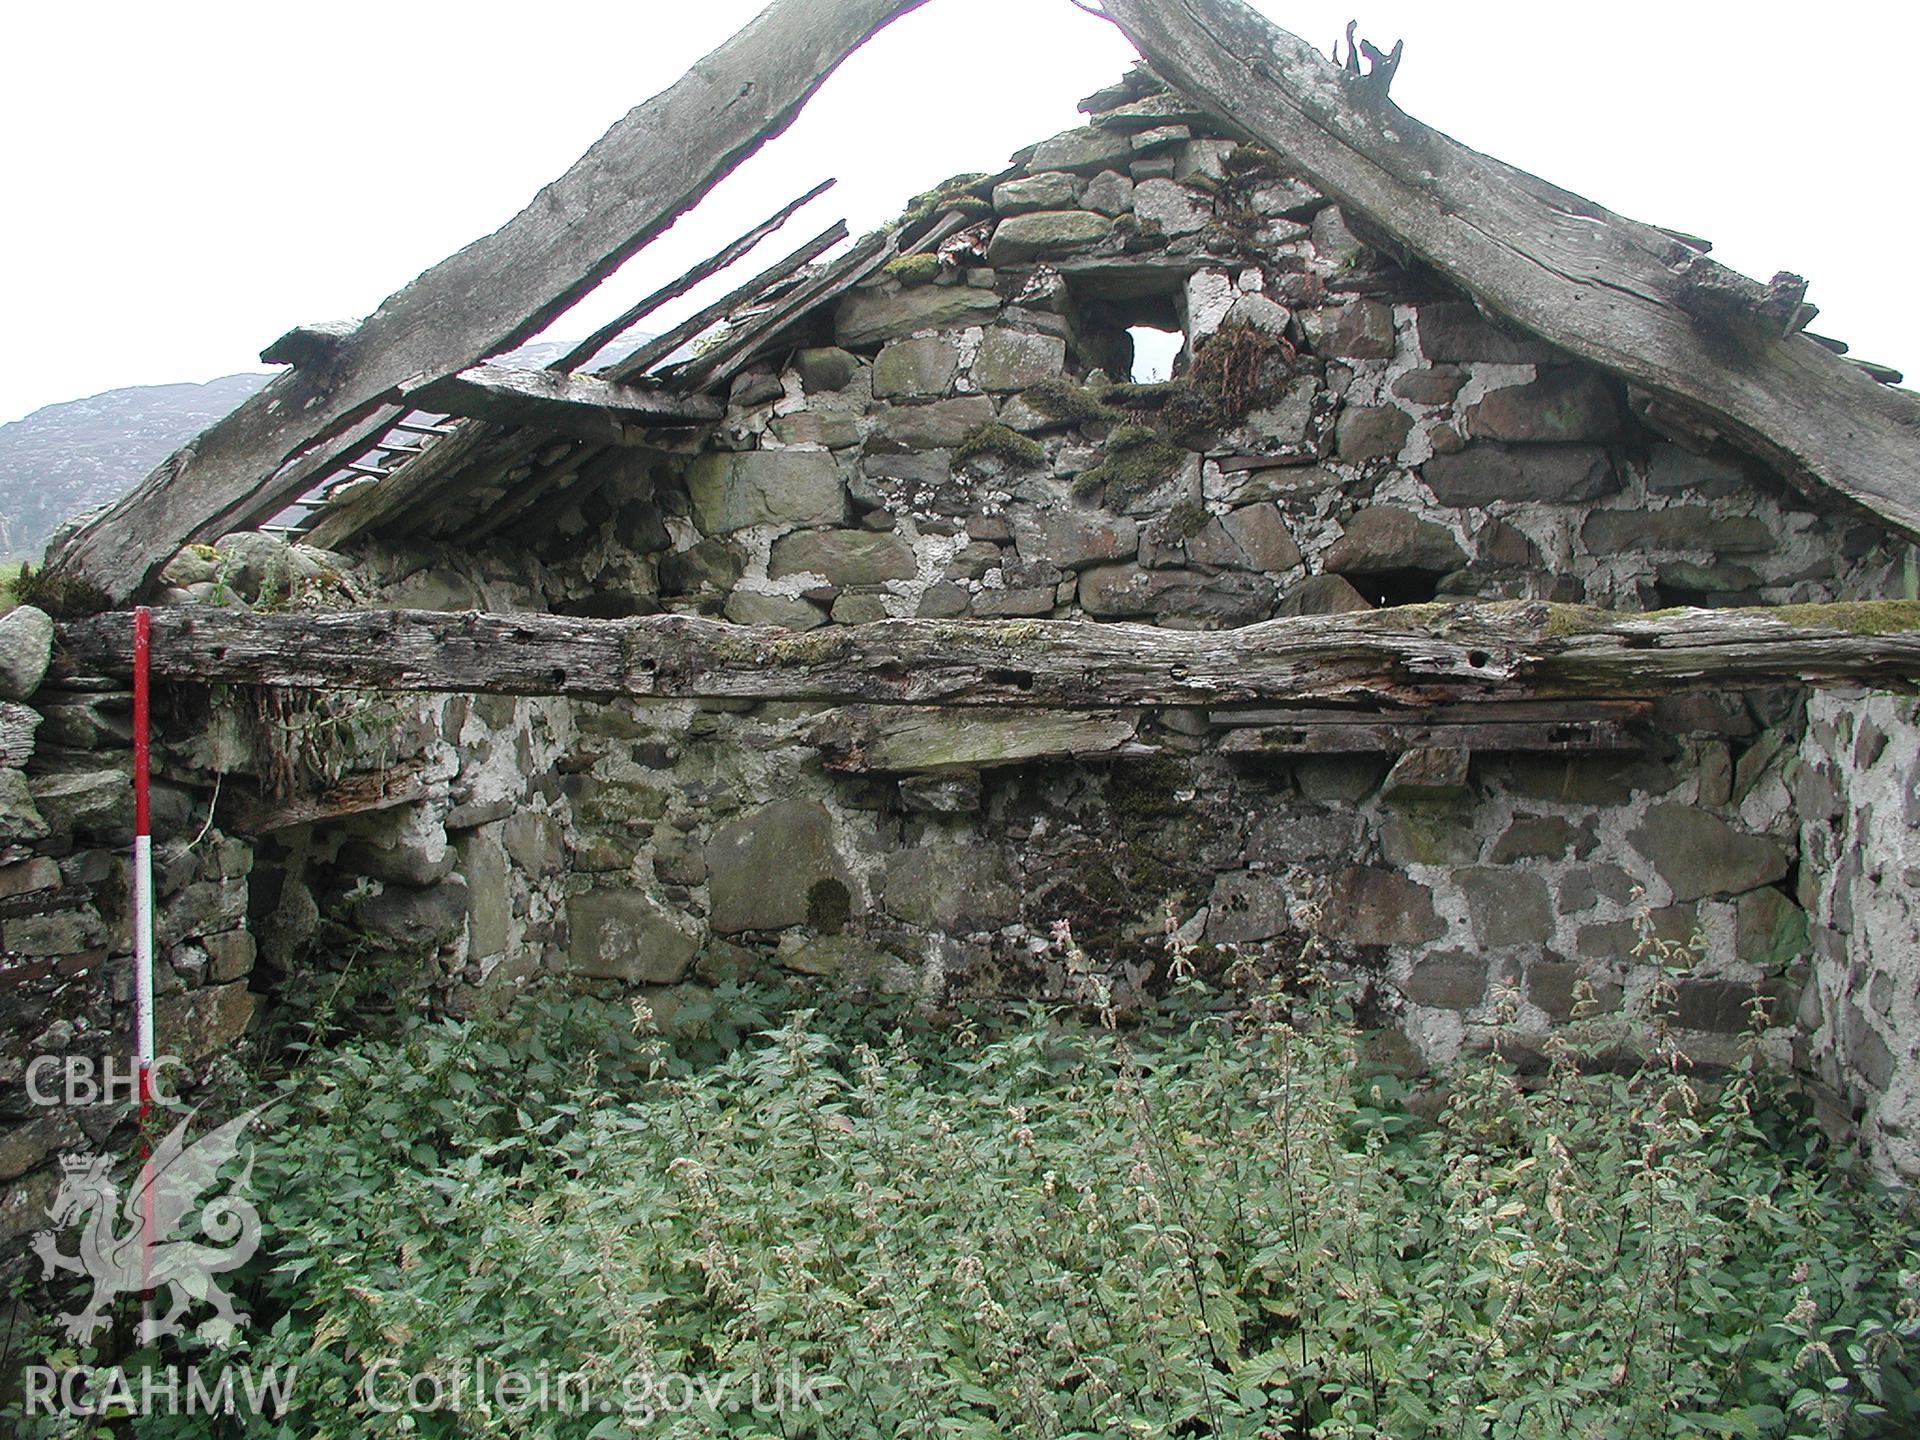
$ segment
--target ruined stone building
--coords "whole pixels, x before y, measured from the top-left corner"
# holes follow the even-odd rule
[[[1502,1030],[1523,1069],[1571,1016],[1627,1055],[1665,943],[1690,948],[1672,1020],[1700,1061],[1734,1061],[1757,1020],[1765,1055],[1801,1076],[1835,1131],[1858,1130],[1883,1171],[1920,1173],[1920,726],[1913,698],[1920,486],[1845,489],[1751,422],[1652,384],[1634,360],[1553,341],[1421,246],[1418,225],[1276,139],[1267,114],[1232,108],[1178,43],[1143,29],[1149,67],[1083,102],[1086,125],[920,195],[894,227],[835,251],[836,232],[601,373],[511,372],[464,354],[430,385],[364,413],[295,489],[209,509],[127,584],[86,567],[88,528],[55,549],[51,576],[159,606],[156,662],[174,683],[160,718],[161,1047],[206,1064],[248,1030],[345,982],[401,1008],[506,1006],[538,976],[631,985],[663,1013],[725,982],[784,972],[912,993],[927,1003],[1067,994],[1059,921],[1131,1001],[1164,987],[1169,930],[1207,974],[1311,964],[1360,982],[1381,1065],[1428,1074]],[[6,710],[0,992],[8,1062],[62,1047],[109,1049],[127,1004],[124,613],[65,622],[45,681],[30,652]],[[1713,278],[1700,241],[1665,236],[1663,262],[1710,299],[1686,322],[1710,339],[1756,325],[1809,375],[1920,413],[1894,377],[1808,337],[1799,290]],[[36,1226],[48,1161],[86,1117],[15,1113],[0,1120],[6,1235]],[[294,384],[348,371],[352,333],[309,329],[278,344]],[[1319,63],[1302,84],[1348,95],[1359,125],[1406,121],[1376,84]],[[1168,380],[1136,373],[1152,343],[1178,352]],[[1723,344],[1726,377],[1758,364]]]

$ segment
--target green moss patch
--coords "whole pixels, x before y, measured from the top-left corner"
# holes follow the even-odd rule
[[[1781,606],[1772,610],[1771,614],[1784,623],[1809,629],[1834,629],[1861,635],[1880,635],[1920,630],[1920,602],[1881,600]]]
[[[1038,442],[996,422],[978,427],[953,452],[953,462],[959,465],[974,460],[992,458],[1021,468],[1036,468],[1046,463],[1047,455],[1044,447]]]
[[[1116,421],[1121,418],[1117,411],[1106,404],[1089,388],[1064,377],[1044,379],[1023,391],[1023,398],[1034,409],[1054,420],[1077,425]]]
[[[1153,430],[1141,425],[1122,425],[1110,436],[1100,463],[1078,475],[1072,490],[1077,498],[1088,499],[1102,493],[1109,509],[1125,509],[1175,476],[1187,464],[1188,454]]]
[[[938,277],[941,267],[940,259],[931,253],[898,257],[883,267],[883,273],[907,286],[916,286],[930,283]]]

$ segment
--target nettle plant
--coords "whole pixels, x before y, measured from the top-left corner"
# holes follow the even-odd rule
[[[1496,1052],[1462,1068],[1434,1121],[1409,1111],[1400,1085],[1370,1072],[1357,1026],[1326,993],[1271,990],[1230,1007],[1189,980],[1150,1024],[1108,1029],[1095,984],[1082,1012],[1038,1010],[943,1025],[864,1002],[732,992],[671,1039],[605,1002],[552,999],[507,1022],[421,1024],[395,1041],[350,1043],[308,1058],[263,1134],[254,1179],[268,1230],[250,1301],[257,1322],[233,1352],[186,1348],[175,1360],[300,1366],[296,1411],[277,1427],[148,1418],[140,1435],[959,1437],[1573,1437],[1910,1435],[1915,1425],[1916,1228],[1893,1202],[1833,1165],[1751,1062],[1706,1084],[1664,1038],[1632,1074],[1592,1069],[1570,1041],[1525,1085]],[[784,1373],[822,1380],[819,1404],[774,1415],[721,1404],[662,1414],[375,1413],[358,1393],[368,1366],[452,1378],[481,1361],[497,1373],[582,1373],[596,1395],[684,1374],[742,1395]]]

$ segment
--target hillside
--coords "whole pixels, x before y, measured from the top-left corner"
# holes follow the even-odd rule
[[[185,383],[124,388],[41,408],[20,420],[0,426],[0,555],[38,559],[52,531],[69,516],[114,499],[144,476],[166,456],[264,385],[268,374],[234,374],[202,384]]]

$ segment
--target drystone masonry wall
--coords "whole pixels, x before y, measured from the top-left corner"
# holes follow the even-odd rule
[[[24,606],[0,617],[0,1247],[43,1227],[59,1180],[58,1153],[131,1142],[125,1126],[132,1001],[130,845],[133,825],[130,695],[119,691],[46,682],[54,629],[44,612]],[[191,1085],[193,1075],[247,1031],[256,1007],[249,981],[256,955],[247,917],[252,848],[210,824],[204,796],[164,779],[153,790],[157,927],[155,1027],[184,1067],[166,1076],[169,1086]],[[45,1104],[70,1093],[84,1100],[112,1074],[121,1081],[118,1103]]]

